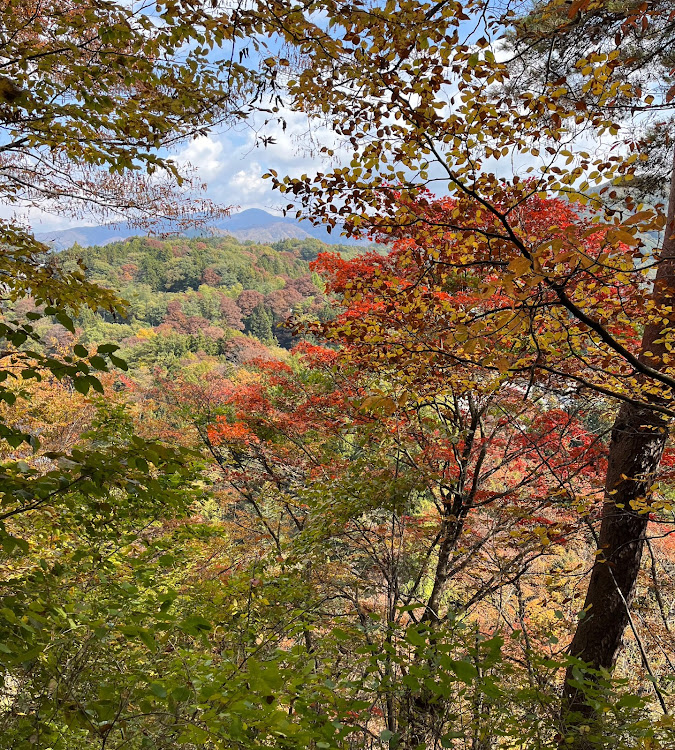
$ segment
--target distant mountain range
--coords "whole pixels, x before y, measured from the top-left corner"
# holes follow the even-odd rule
[[[248,209],[225,218],[215,220],[204,228],[185,232],[188,236],[230,235],[242,241],[248,240],[260,243],[270,243],[289,238],[305,239],[314,238],[328,244],[362,245],[367,243],[340,236],[339,230],[329,234],[323,226],[315,227],[308,222],[301,222],[293,218],[273,215],[261,209]],[[78,244],[84,247],[105,245],[110,243],[145,234],[138,229],[121,224],[119,225],[85,226],[50,232],[36,233],[37,239],[59,250],[66,249]],[[173,228],[169,224],[155,227],[155,233],[171,232]]]

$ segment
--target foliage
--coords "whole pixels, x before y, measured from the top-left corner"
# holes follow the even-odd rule
[[[227,238],[136,239],[102,248],[76,248],[55,262],[19,230],[7,224],[2,408],[3,444],[0,745],[64,748],[407,748],[670,748],[673,591],[657,575],[672,575],[671,322],[670,235],[659,253],[651,240],[665,225],[660,207],[641,205],[629,183],[653,184],[653,145],[662,131],[633,112],[667,113],[673,102],[668,54],[659,42],[673,32],[668,4],[542,3],[525,18],[484,3],[249,4],[209,8],[192,1],[159,4],[154,19],[133,5],[6,2],[14,34],[6,39],[12,77],[0,79],[5,123],[13,132],[2,152],[8,199],[101,200],[114,212],[127,196],[134,219],[150,212],[181,218],[154,170],[178,179],[175,165],[157,150],[227,117],[239,117],[283,76],[290,105],[328,121],[354,150],[350,166],[332,165],[325,174],[270,178],[320,221],[372,236],[388,249],[328,255],[314,241],[242,246]],[[632,632],[615,670],[615,657],[627,622]],[[441,180],[448,194],[435,197],[427,189]],[[606,17],[614,44],[595,24]],[[234,46],[220,57],[212,50],[225,41]],[[249,69],[242,64],[251,49],[259,55]],[[593,157],[581,138],[601,144]],[[603,154],[603,136],[620,141]],[[508,155],[514,176],[499,170]],[[63,159],[73,173],[61,183]],[[108,286],[130,299],[123,307]],[[585,607],[583,581],[592,570]]]
[[[71,269],[79,261],[84,264],[88,279],[119,290],[129,302],[127,312],[113,317],[85,313],[75,321],[82,331],[81,342],[87,345],[113,340],[121,346],[120,353],[133,368],[158,364],[171,368],[188,355],[202,353],[239,362],[249,348],[259,356],[263,350],[257,347],[256,340],[289,348],[295,343],[291,331],[283,325],[289,317],[325,316],[326,308],[321,282],[303,257],[305,242],[285,241],[276,249],[266,245],[242,244],[231,238],[135,238],[123,243],[113,243],[101,248],[73,248],[60,255],[62,268]],[[313,250],[327,247],[313,240],[308,243]],[[351,257],[355,251],[350,247],[345,257]]]
[[[479,372],[498,371],[531,395],[537,387],[584,388],[622,402],[612,429],[599,530],[588,520],[598,548],[583,611],[570,650],[599,670],[614,668],[626,627],[638,632],[630,613],[651,513],[662,508],[655,491],[672,416],[672,265],[675,254],[675,181],[664,216],[663,205],[647,206],[629,184],[649,175],[659,126],[673,113],[672,58],[666,50],[673,29],[670,4],[560,3],[535,4],[520,18],[517,9],[492,3],[408,3],[395,10],[391,4],[330,18],[330,36],[307,46],[313,65],[299,68],[289,86],[296,105],[315,117],[329,112],[334,129],[352,149],[351,161],[315,175],[281,176],[270,170],[273,185],[321,223],[345,222],[349,231],[405,238],[426,249],[430,263],[402,287],[384,285],[385,307],[397,291],[414,297],[407,332],[413,343],[420,320],[423,337],[426,308],[417,301],[440,274],[482,268],[477,302],[455,308],[443,323],[435,353],[449,375],[469,365]],[[547,198],[565,199],[591,224],[582,229],[576,221],[526,228],[521,209]],[[564,707],[578,716],[597,712],[580,694],[572,671],[568,669]],[[396,340],[380,328],[368,344],[385,357]],[[657,251],[642,236],[664,230],[662,245]],[[430,184],[450,195],[446,202],[427,198]],[[404,356],[427,354],[425,337]],[[593,743],[578,736],[573,747],[588,748]],[[667,701],[653,680],[663,712]],[[659,173],[656,182],[663,189],[668,174]],[[356,300],[364,287],[354,280]],[[652,672],[643,650],[643,667]]]
[[[217,11],[195,1],[159,3],[152,11],[127,4],[94,0],[84,5],[60,0],[3,0],[1,10],[4,23],[1,125],[3,132],[1,191],[5,202],[18,203],[28,200],[55,211],[92,212],[104,215],[124,213],[125,219],[156,219],[158,214],[191,221],[190,212],[213,209],[208,203],[190,204],[184,191],[174,190],[183,180],[176,163],[159,150],[204,133],[207,126],[242,116],[257,76],[229,59],[216,63],[208,55],[213,46],[226,43],[235,31],[220,23]]]

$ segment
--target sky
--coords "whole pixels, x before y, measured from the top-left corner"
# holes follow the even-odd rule
[[[326,170],[327,164],[318,156],[318,149],[324,145],[335,150],[337,160],[349,162],[348,153],[340,148],[335,135],[325,126],[313,124],[311,142],[307,137],[308,124],[306,116],[298,112],[281,111],[286,123],[285,130],[277,120],[264,121],[262,114],[259,119],[240,124],[226,131],[216,131],[183,144],[171,155],[183,168],[193,170],[197,181],[207,184],[206,192],[196,197],[207,197],[219,205],[231,207],[234,212],[256,207],[278,215],[288,203],[288,198],[271,189],[271,181],[262,179],[262,175],[274,168],[280,175],[298,176]],[[0,207],[0,218],[17,216],[36,232],[51,232],[100,222],[78,219],[33,208],[27,209],[5,207]],[[525,175],[526,162],[516,165],[510,157],[494,163],[486,162],[484,168],[507,178],[516,172]],[[274,141],[268,145],[262,146],[261,133]],[[601,147],[598,141],[587,146],[592,152]],[[434,184],[438,190],[443,191],[443,182]]]
[[[298,176],[327,170],[316,153],[322,145],[337,150],[339,160],[348,156],[338,149],[335,135],[326,127],[314,125],[312,130],[314,149],[308,148],[306,115],[282,110],[287,127],[274,120],[265,122],[266,115],[262,114],[227,131],[214,131],[195,140],[182,144],[172,156],[181,166],[194,168],[194,177],[208,186],[204,196],[222,206],[232,207],[234,212],[257,207],[276,214],[289,202],[284,196],[272,190],[270,181],[262,179],[262,175],[272,169],[283,175]],[[95,222],[47,212],[36,208],[13,210],[7,207],[0,207],[0,217],[7,218],[14,213],[37,232],[56,231]],[[508,177],[516,168],[507,158],[496,164],[484,164],[485,168]],[[259,136],[261,132],[274,141],[264,147]],[[455,91],[448,90],[446,99]],[[435,185],[442,191],[442,182]]]
[[[256,208],[279,214],[282,207],[288,203],[283,196],[272,190],[270,181],[261,178],[271,168],[282,174],[299,175],[316,171],[321,168],[321,160],[308,148],[307,141],[303,136],[307,129],[307,118],[299,113],[285,112],[286,130],[279,122],[260,119],[239,125],[227,131],[214,131],[210,134],[185,143],[171,155],[181,166],[193,168],[197,180],[208,185],[204,196],[223,206],[232,206],[234,211]],[[18,216],[37,232],[55,231],[91,223],[33,208],[20,208],[1,207],[0,217]],[[314,144],[336,146],[335,137],[327,128],[317,127],[313,136]],[[265,135],[274,139],[274,143],[263,147],[259,135],[264,130]]]
[[[265,121],[270,115],[259,114],[256,118],[225,131],[217,131],[182,144],[172,156],[181,166],[194,169],[194,177],[208,186],[204,196],[222,206],[231,207],[234,212],[256,207],[277,214],[288,202],[286,197],[272,190],[270,181],[262,179],[262,175],[272,169],[283,175],[298,176],[327,170],[317,153],[322,145],[336,150],[340,162],[348,157],[347,152],[339,149],[334,135],[328,127],[314,125],[312,131],[313,150],[306,136],[308,125],[306,115],[282,110],[287,127],[275,120]],[[7,218],[14,213],[37,232],[56,231],[95,222],[90,222],[33,208],[13,210],[6,206],[0,208],[0,217]],[[513,156],[493,163],[485,162],[482,168],[507,178],[516,173],[526,175],[525,170],[530,163],[534,167],[537,160],[526,160],[519,164],[513,163]],[[591,152],[609,144],[596,142],[587,145]],[[260,135],[263,131],[267,138],[273,140],[263,147]],[[443,191],[443,183],[434,183],[438,191]],[[455,90],[445,92],[446,101]],[[432,177],[437,176],[432,168]]]
[[[220,204],[236,206],[238,211],[250,208],[260,208],[277,214],[289,202],[282,195],[272,190],[270,181],[261,177],[272,168],[280,174],[297,175],[319,171],[323,163],[317,153],[318,147],[326,145],[337,150],[336,137],[327,127],[313,126],[312,142],[306,137],[307,119],[303,114],[286,111],[281,113],[286,123],[286,129],[277,121],[254,120],[222,134],[216,132],[188,143],[175,157],[180,165],[189,164],[194,168],[198,177],[208,185],[207,196]],[[262,132],[275,142],[263,146],[260,136]]]

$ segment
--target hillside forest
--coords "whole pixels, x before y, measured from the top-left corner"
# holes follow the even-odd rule
[[[161,0],[150,5],[112,0],[0,0],[0,190],[6,209],[0,224],[0,750],[648,750],[675,749],[675,359],[675,175],[673,168],[675,9],[671,0],[538,0],[534,3],[296,0]],[[307,174],[285,174],[270,165],[261,176],[288,213],[322,228],[336,245],[309,238],[256,243],[208,230],[234,209],[212,200],[178,149],[227,128],[249,128],[263,153],[300,121],[293,138],[317,161]],[[37,240],[21,209],[133,226],[139,234],[119,242],[58,250]]]

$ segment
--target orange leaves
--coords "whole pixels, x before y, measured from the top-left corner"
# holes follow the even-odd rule
[[[570,203],[538,196],[534,182],[520,181],[512,186],[501,185],[493,202],[493,211],[486,211],[480,202],[469,197],[436,199],[426,192],[414,198],[399,193],[387,210],[395,213],[376,223],[376,239],[394,245],[388,254],[367,253],[351,262],[332,255],[322,255],[314,266],[327,280],[328,290],[339,297],[337,318],[311,329],[317,335],[342,341],[372,363],[387,369],[394,365],[403,381],[414,382],[438,375],[461,364],[500,375],[539,371],[536,377],[548,379],[551,372],[575,375],[588,384],[623,389],[626,364],[618,350],[634,347],[638,331],[645,322],[645,285],[640,265],[644,261],[634,232],[657,221],[651,212],[638,212],[620,224],[594,224],[578,216]]]
[[[329,366],[335,363],[338,357],[338,351],[313,344],[306,341],[302,341],[293,348],[292,353],[301,356],[303,360],[308,366],[321,368]]]
[[[208,427],[208,435],[209,439],[214,446],[220,446],[224,444],[241,442],[245,444],[251,443],[255,440],[255,436],[243,422],[229,422],[225,417],[219,416],[216,420],[215,424]]]

